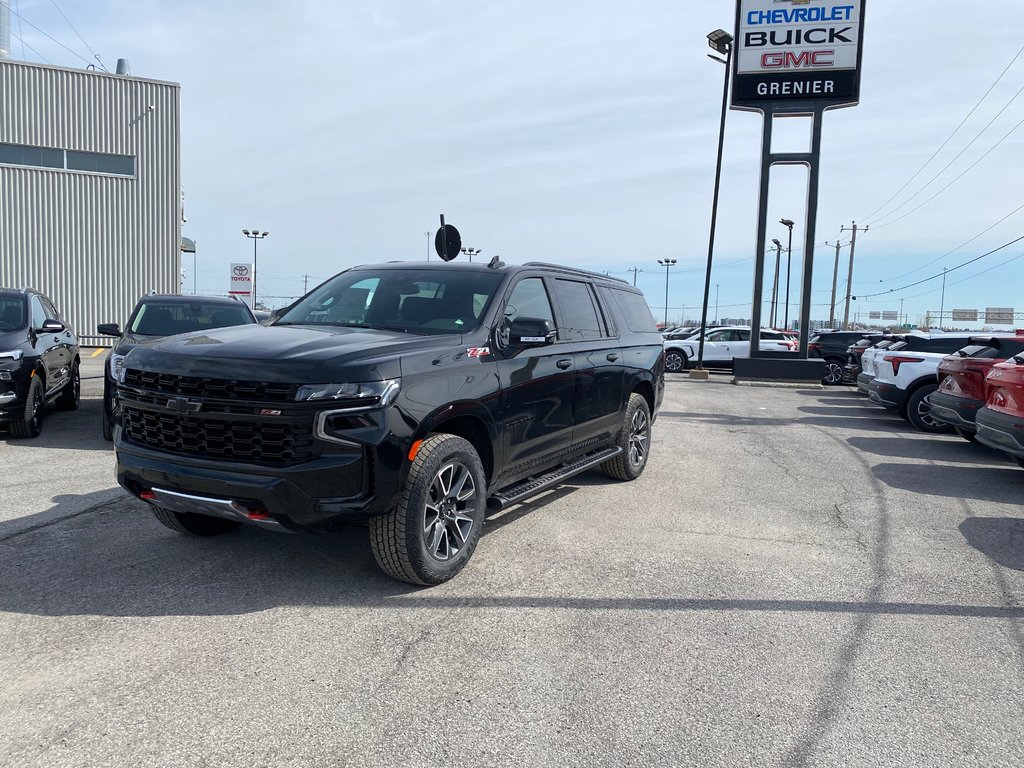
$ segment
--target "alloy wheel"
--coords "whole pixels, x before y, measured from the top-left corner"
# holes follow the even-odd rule
[[[833,385],[841,383],[843,378],[843,369],[838,363],[832,362],[828,362],[825,367],[827,371],[822,381],[826,384]]]
[[[682,370],[684,366],[683,356],[677,352],[670,352],[666,355],[665,362],[665,368],[667,372],[678,372]]]
[[[476,510],[473,505],[477,490],[472,474],[468,467],[457,460],[443,466],[436,474],[431,482],[424,508],[422,527],[422,535],[428,554],[436,560],[447,561],[458,555],[469,539],[475,522],[473,516]]]
[[[944,425],[944,422],[940,422],[931,416],[930,394],[921,399],[917,407],[917,414],[924,423],[930,427],[938,427]]]
[[[638,409],[634,414],[631,423],[631,432],[629,442],[628,455],[630,463],[634,468],[640,466],[646,461],[650,431],[650,423],[646,412]]]

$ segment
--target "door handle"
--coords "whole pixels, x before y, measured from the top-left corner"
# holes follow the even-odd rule
[[[572,366],[572,359],[563,359],[556,362],[556,364],[559,369],[565,370]]]
[[[619,355],[614,353],[611,353],[606,356],[606,359],[610,362],[614,362],[618,360],[619,359]]]

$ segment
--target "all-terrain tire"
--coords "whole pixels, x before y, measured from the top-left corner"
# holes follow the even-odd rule
[[[81,387],[80,370],[79,364],[76,362],[72,366],[70,379],[58,396],[55,402],[57,408],[64,411],[74,411],[79,407]]]
[[[448,434],[434,434],[424,440],[412,464],[401,500],[392,511],[369,519],[370,542],[375,559],[382,570],[395,579],[417,585],[435,585],[450,580],[465,567],[479,542],[486,509],[486,477],[479,455],[470,442],[459,436]]]
[[[41,433],[44,408],[44,385],[39,376],[32,376],[26,398],[24,415],[21,419],[10,422],[10,436],[19,439],[30,439],[38,437]]]
[[[158,521],[171,530],[183,534],[200,537],[206,537],[218,535],[234,530],[240,526],[240,522],[200,514],[175,512],[151,505],[151,510]]]
[[[906,405],[907,418],[910,423],[919,430],[931,434],[952,434],[955,426],[937,420],[930,416],[930,407],[927,398],[938,389],[937,384],[927,384],[913,391],[908,397]]]
[[[615,445],[623,449],[621,453],[600,465],[600,469],[609,477],[623,481],[633,481],[641,475],[648,460],[651,438],[651,419],[648,403],[642,395],[634,392],[630,395]]]

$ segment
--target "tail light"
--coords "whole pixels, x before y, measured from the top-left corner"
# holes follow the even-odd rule
[[[892,363],[894,377],[899,375],[900,366],[905,363],[913,363],[924,362],[923,358],[895,355],[888,355],[883,358],[884,361]]]
[[[821,347],[821,343],[810,343],[808,346],[808,351],[813,352],[820,351]]]

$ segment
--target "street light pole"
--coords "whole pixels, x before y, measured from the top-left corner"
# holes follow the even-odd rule
[[[719,284],[716,283],[715,287],[716,289],[716,303],[715,320],[715,324],[719,324],[720,320],[719,319],[719,310],[718,312],[719,304]]]
[[[461,248],[461,252],[469,256],[469,262],[472,263],[472,259],[473,255],[478,255],[482,250],[482,249],[466,247]]]
[[[257,241],[266,238],[270,233],[266,231],[260,233],[257,227],[251,230],[244,229],[242,234],[248,238],[252,239],[254,251],[253,262],[253,271],[251,284],[252,294],[251,306],[254,310],[257,302],[256,295],[257,263]]]
[[[709,238],[708,253],[699,337],[697,370],[703,371],[703,357],[706,332],[709,298],[717,220],[717,213],[721,181],[722,163],[729,96],[730,74],[732,59],[733,37],[724,30],[718,29],[707,35],[709,46],[718,53],[724,55],[723,60],[709,54],[709,57],[725,65],[719,136]],[[704,373],[698,376],[706,378],[708,374]]]
[[[668,306],[669,284],[669,269],[677,263],[677,259],[659,259],[657,264],[664,266],[666,270],[665,293],[665,304],[664,327],[668,328]]]
[[[787,273],[786,296],[785,319],[784,329],[789,330],[790,285],[791,261],[792,241],[794,222],[788,219],[780,219],[780,223],[787,227],[789,232],[787,254]]]
[[[431,232],[428,231],[424,233],[426,238],[426,261],[430,261],[430,244]]]
[[[771,325],[774,329],[777,325],[777,310],[781,255],[782,245],[778,238],[771,240],[776,248],[776,259],[773,286],[771,304]]]
[[[940,330],[944,328],[943,322],[944,310],[944,301],[946,282],[946,274],[947,270],[945,267],[943,270],[943,279],[941,299],[939,321],[939,326]]]

